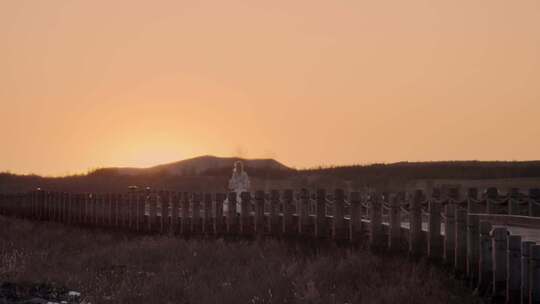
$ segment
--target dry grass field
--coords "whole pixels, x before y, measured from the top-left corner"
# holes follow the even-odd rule
[[[42,283],[81,292],[85,303],[386,303],[477,303],[477,299],[469,295],[471,291],[464,288],[442,271],[423,263],[408,262],[405,258],[375,256],[364,250],[354,251],[334,248],[314,254],[298,247],[276,241],[257,242],[213,240],[181,240],[173,237],[153,236],[137,236],[76,228],[47,223],[38,223],[0,217],[0,284],[13,283],[22,285]]]

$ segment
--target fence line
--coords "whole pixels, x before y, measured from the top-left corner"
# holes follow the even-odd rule
[[[158,233],[185,236],[224,236],[298,238],[317,240],[327,239],[346,244],[368,243],[371,249],[405,252],[414,257],[424,257],[447,264],[479,294],[501,303],[540,303],[540,246],[520,235],[510,235],[506,227],[493,227],[502,224],[540,228],[540,189],[531,189],[526,196],[515,190],[502,197],[496,188],[490,188],[479,198],[477,189],[469,189],[466,198],[461,198],[455,188],[443,194],[437,189],[428,197],[420,189],[409,195],[405,193],[368,193],[352,192],[347,195],[339,188],[330,197],[323,188],[311,194],[307,189],[264,192],[241,193],[239,202],[242,212],[237,212],[237,194],[233,192],[226,194],[159,192],[134,192],[118,194],[72,193],[49,192],[40,190],[22,194],[0,195],[0,214],[28,219],[104,228],[121,229],[144,233]]]

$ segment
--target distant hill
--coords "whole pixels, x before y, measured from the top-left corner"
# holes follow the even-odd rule
[[[232,172],[233,165],[237,161],[242,161],[246,170],[277,170],[290,171],[292,169],[273,159],[246,159],[234,157],[219,157],[206,155],[171,163],[156,166],[148,168],[106,168],[96,170],[98,171],[113,171],[118,174],[123,175],[140,175],[167,174],[175,176],[193,176],[204,175],[225,170],[229,173]]]
[[[100,168],[86,174],[58,177],[45,177],[34,175],[17,175],[9,173],[0,173],[0,192],[21,192],[39,188],[60,191],[87,192],[114,192],[125,191],[129,186],[150,187],[160,189],[164,189],[188,191],[225,191],[235,162],[240,160],[244,163],[244,167],[256,186],[256,181],[267,180],[284,180],[296,174],[296,170],[288,167],[273,159],[245,159],[234,157],[227,158],[211,156],[203,156],[147,168]]]

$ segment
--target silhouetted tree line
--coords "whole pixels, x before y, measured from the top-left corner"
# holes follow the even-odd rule
[[[491,162],[477,161],[447,161],[443,162],[404,162],[389,164],[379,164],[347,166],[308,169],[299,171],[301,174],[310,175],[316,174],[325,175],[329,175],[336,178],[350,179],[363,177],[369,180],[386,180],[397,179],[402,180],[425,179],[479,179],[512,178],[540,177],[540,161],[514,162],[495,161]]]
[[[254,168],[245,168],[251,178],[258,181],[273,181],[277,184],[283,185],[285,181],[290,181],[290,186],[301,185],[326,186],[331,187],[343,185],[342,181],[351,181],[353,187],[376,185],[386,185],[418,179],[486,179],[509,178],[540,178],[540,161],[517,162],[449,161],[447,162],[405,162],[390,164],[377,164],[305,169],[299,170],[294,169]],[[48,190],[86,192],[116,192],[127,191],[129,186],[148,187],[179,191],[226,191],[227,182],[231,174],[231,168],[214,168],[198,173],[173,175],[165,171],[159,171],[130,175],[122,175],[115,169],[99,169],[87,174],[62,177],[43,177],[35,175],[17,175],[9,173],[0,173],[0,192],[24,192],[40,187]]]
[[[161,175],[121,175],[114,173],[106,173],[101,172],[98,174],[94,174],[60,177],[42,177],[33,175],[29,176],[25,176],[9,174],[0,174],[0,192],[24,192],[38,188],[57,191],[84,192],[98,192],[102,193],[111,192],[126,192],[130,186],[136,186],[143,190],[146,187],[162,190],[189,191],[201,191],[209,189],[211,191],[224,191],[227,183],[227,178],[203,176],[176,176],[163,174]]]

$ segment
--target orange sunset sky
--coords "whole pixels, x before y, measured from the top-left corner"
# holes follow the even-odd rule
[[[52,0],[46,1],[0,0],[0,106],[1,120],[0,171],[54,175],[72,174],[103,166],[147,166],[207,154],[222,156],[271,157],[295,167],[338,164],[430,160],[527,160],[540,158],[540,1],[532,0],[318,1],[313,0],[281,1],[218,1]]]

